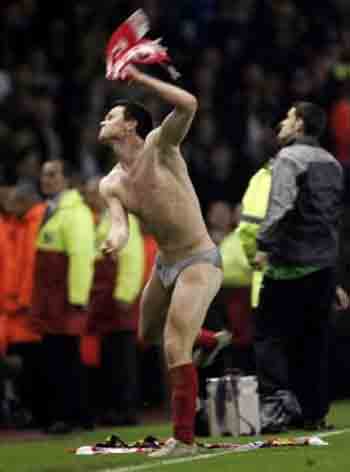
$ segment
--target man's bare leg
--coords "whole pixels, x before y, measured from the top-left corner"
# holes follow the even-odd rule
[[[192,348],[210,305],[220,287],[222,279],[222,271],[211,264],[200,263],[186,268],[179,276],[173,293],[164,332],[164,343],[165,355],[170,376],[172,413],[174,426],[174,437],[182,443],[192,444],[194,440],[194,425],[196,398],[198,391],[198,382],[196,369],[192,362]]]
[[[167,312],[170,304],[171,297],[171,293],[164,288],[157,274],[155,266],[154,267],[150,278],[143,291],[141,302],[140,317],[139,322],[138,333],[140,340],[146,344],[161,344]]]

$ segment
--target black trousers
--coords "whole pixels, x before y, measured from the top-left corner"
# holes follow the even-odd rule
[[[293,280],[274,280],[268,277],[264,278],[259,307],[255,314],[255,334],[254,345],[260,394],[272,394],[278,390],[290,390],[296,395],[299,401],[304,419],[312,421],[321,419],[327,414],[330,401],[328,379],[328,361],[329,357],[328,348],[328,338],[330,314],[335,295],[335,271],[331,268],[326,268]]]
[[[132,416],[136,415],[139,408],[139,372],[138,359],[137,340],[136,333],[131,331],[119,331],[110,334],[104,335],[102,339],[101,360],[101,370],[103,389],[104,393],[103,398],[104,407],[117,412],[126,416]]]
[[[90,420],[90,414],[87,408],[88,403],[87,394],[84,383],[84,367],[81,362],[80,355],[80,336],[56,335],[44,335],[41,345],[41,359],[44,376],[42,388],[45,399],[45,403],[46,423],[50,424],[56,421],[63,421],[75,425],[83,425]]]
[[[13,344],[9,346],[9,354],[14,354],[20,356],[22,364],[19,375],[16,376],[15,383],[16,392],[19,397],[20,405],[31,412],[33,416],[33,424],[40,426],[44,426],[46,416],[42,406],[46,403],[46,390],[42,386],[46,375],[43,366],[42,346],[40,342],[25,342]]]

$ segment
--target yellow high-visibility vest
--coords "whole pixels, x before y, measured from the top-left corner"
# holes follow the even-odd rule
[[[224,278],[223,282],[223,286],[230,286],[239,287],[252,285],[251,294],[252,306],[256,307],[258,303],[258,295],[260,290],[263,274],[259,271],[254,271],[252,265],[256,252],[256,239],[260,225],[265,215],[267,210],[271,184],[271,164],[269,163],[258,171],[250,180],[246,191],[242,200],[242,211],[238,227],[223,240],[220,247],[223,259]]]

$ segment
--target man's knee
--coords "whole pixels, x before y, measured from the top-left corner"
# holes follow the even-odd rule
[[[172,335],[170,336],[165,336],[164,341],[164,351],[167,364],[169,368],[172,368],[184,364],[191,362],[192,358],[192,348],[189,343],[185,342],[184,338],[179,336]]]

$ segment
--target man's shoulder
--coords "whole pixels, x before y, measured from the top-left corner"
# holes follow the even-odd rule
[[[161,133],[161,128],[159,127],[151,131],[147,136],[145,141],[144,150],[144,155],[149,157],[151,156],[156,157],[157,163],[160,165],[165,165],[165,167],[178,173],[184,166],[184,160],[181,152],[179,146],[166,145],[162,144],[160,137]]]
[[[102,178],[99,185],[99,190],[102,196],[106,197],[107,196],[113,194],[115,194],[120,185],[121,179],[121,168],[119,163],[113,167],[111,171]]]
[[[145,147],[148,146],[154,146],[158,145],[161,129],[160,127],[156,127],[150,131],[146,137],[145,142]]]
[[[324,169],[327,165],[329,169],[333,169],[340,178],[343,173],[342,166],[336,158],[326,149],[320,146],[313,146],[309,144],[296,143],[289,146],[283,147],[279,153],[277,161],[279,164],[278,168],[285,167],[292,168],[298,174],[305,172],[311,171],[311,169]]]
[[[276,167],[280,167],[284,163],[292,166],[294,162],[295,166],[301,163],[305,154],[305,149],[302,148],[301,145],[292,144],[281,148],[276,157],[275,165],[271,168]]]
[[[143,157],[149,158],[149,157],[153,156],[156,149],[158,147],[160,134],[160,128],[158,127],[150,131],[146,137],[144,142],[143,151],[142,150]]]
[[[334,156],[328,151],[324,148],[319,145],[315,145],[308,143],[300,142],[296,142],[289,145],[285,146],[278,152],[278,158],[291,159],[299,158],[297,159],[316,160],[320,159],[336,160]]]

